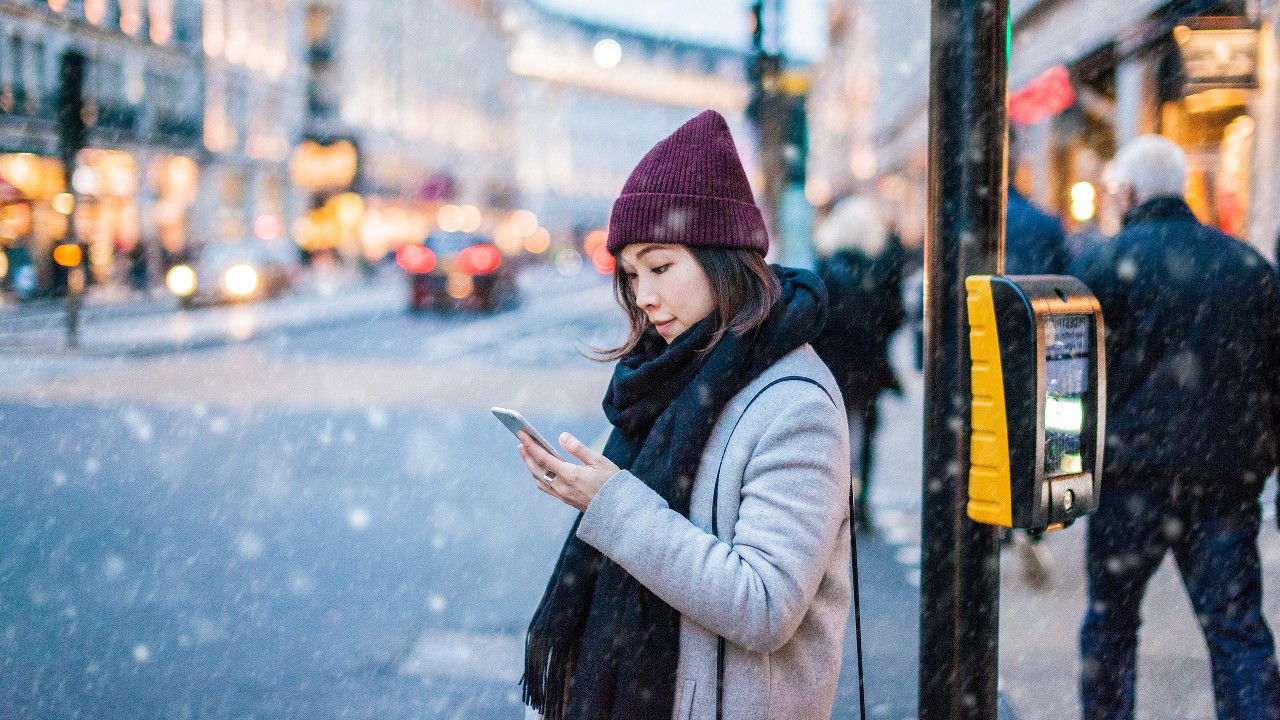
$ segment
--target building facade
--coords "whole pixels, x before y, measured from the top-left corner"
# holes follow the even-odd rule
[[[305,123],[307,70],[303,36],[304,5],[296,0],[203,0],[202,50],[204,85],[204,116],[202,140],[208,159],[202,164],[198,212],[201,222],[191,241],[202,245],[255,243],[280,260],[297,256],[288,238],[288,227],[300,214],[302,201],[289,182],[288,156],[302,137]]]
[[[564,15],[522,0],[0,0],[0,242],[4,247],[0,290],[23,298],[65,290],[67,272],[53,261],[53,248],[71,234],[87,250],[90,284],[99,292],[155,291],[173,263],[198,259],[210,246],[251,246],[282,262],[320,257],[346,263],[377,262],[404,243],[418,242],[438,227],[490,233],[511,254],[577,246],[589,232],[601,230],[629,172],[651,146],[702,109],[713,107],[727,116],[754,185],[762,187],[753,130],[744,115],[750,93],[743,51],[670,40]],[[83,57],[83,144],[67,164],[64,62],[69,53]]]
[[[506,21],[513,42],[508,66],[519,79],[515,102],[516,170],[521,200],[556,237],[580,236],[607,225],[609,211],[631,170],[653,145],[703,109],[714,108],[726,117],[755,187],[761,186],[755,158],[754,134],[744,115],[750,92],[745,75],[746,56],[740,50],[673,41],[561,14],[529,1],[511,8]]]
[[[309,71],[305,138],[294,150],[290,177],[304,196],[305,210],[293,228],[296,242],[309,253],[336,252],[344,257],[374,261],[405,242],[418,242],[435,225],[441,207],[468,208],[468,215],[480,209],[511,209],[515,201],[511,108],[514,84],[506,67],[508,45],[500,7],[485,0],[389,0],[373,3],[356,0],[316,0],[305,7],[305,41]]]
[[[65,288],[66,274],[53,261],[53,248],[74,230],[74,237],[87,251],[88,282],[106,288],[143,288],[154,282],[168,248],[180,246],[190,230],[201,156],[201,68],[199,58],[200,5],[190,0],[11,0],[0,3],[0,196],[0,242],[4,247],[3,289],[23,298]],[[76,147],[66,145],[66,117],[58,112],[74,101],[86,131]]]
[[[1171,138],[1187,151],[1191,167],[1187,195],[1196,215],[1273,257],[1280,228],[1280,180],[1276,138],[1280,136],[1280,54],[1276,53],[1280,4],[1272,0],[1206,0],[1110,2],[1106,0],[1013,0],[1009,86],[1019,138],[1011,155],[1011,180],[1035,201],[1061,216],[1070,231],[1114,233],[1121,221],[1107,200],[1109,163],[1117,147],[1141,133],[1156,132]],[[875,24],[874,74],[880,87],[873,122],[877,191],[909,242],[923,241],[926,177],[928,54],[928,5],[865,0],[846,0]]]

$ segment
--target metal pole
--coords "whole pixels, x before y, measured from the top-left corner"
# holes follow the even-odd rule
[[[83,148],[85,139],[85,126],[82,114],[83,98],[83,86],[86,58],[79,51],[69,50],[61,56],[59,76],[58,121],[59,150],[68,186],[66,191],[74,193],[72,180],[79,151]],[[65,309],[65,324],[67,347],[78,348],[79,316],[83,292],[87,283],[87,253],[81,253],[81,261],[77,266],[68,268],[68,284]],[[65,242],[78,243],[77,231],[75,225],[75,208],[67,217],[67,226]]]
[[[780,76],[783,64],[783,55],[780,45],[774,53],[767,50],[767,12],[763,0],[755,0],[752,4],[752,55],[749,67],[749,76],[752,83],[752,97],[747,113],[755,122],[759,140],[758,156],[763,178],[760,201],[771,239],[780,240],[779,202],[786,179],[787,166],[784,151],[786,128],[784,113],[787,106],[780,87]]]
[[[919,719],[924,720],[995,720],[997,704],[999,560],[996,528],[973,523],[966,515],[970,428],[965,276],[1002,272],[1006,178],[1007,0],[932,0],[929,123],[929,231],[926,243],[924,458],[922,532]]]

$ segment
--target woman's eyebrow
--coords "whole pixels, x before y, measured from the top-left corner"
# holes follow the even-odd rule
[[[660,245],[650,245],[636,253],[636,260],[653,251],[663,250],[667,248]]]

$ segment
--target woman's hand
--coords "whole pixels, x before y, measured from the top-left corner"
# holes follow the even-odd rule
[[[605,481],[620,469],[613,462],[593,451],[572,435],[566,432],[560,435],[559,442],[563,449],[584,464],[578,465],[559,459],[539,446],[523,430],[516,434],[522,442],[518,449],[532,475],[537,482],[538,489],[583,512]]]

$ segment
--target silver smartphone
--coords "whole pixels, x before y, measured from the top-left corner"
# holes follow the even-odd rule
[[[523,430],[544,449],[559,459],[564,460],[560,452],[535,428],[517,411],[498,407],[492,407],[491,411],[496,418],[514,434],[521,430]]]

